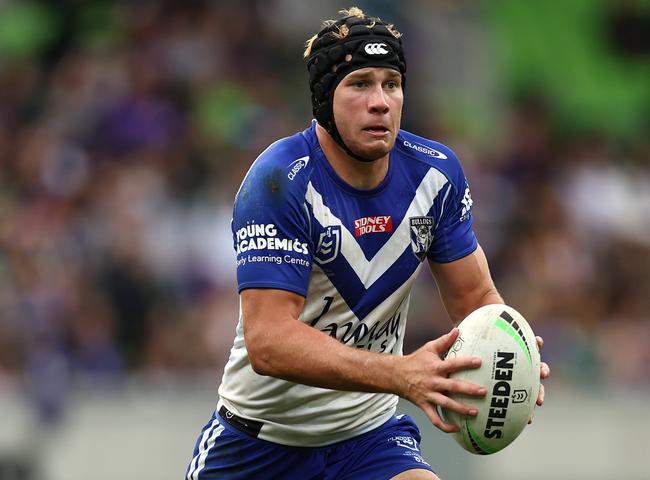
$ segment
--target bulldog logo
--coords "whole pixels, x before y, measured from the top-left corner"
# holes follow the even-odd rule
[[[423,216],[409,217],[411,240],[411,246],[414,254],[420,261],[424,260],[431,245],[433,238],[432,227],[433,229],[433,217]]]

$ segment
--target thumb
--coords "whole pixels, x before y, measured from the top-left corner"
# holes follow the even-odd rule
[[[432,350],[434,351],[441,357],[449,350],[456,340],[459,334],[459,331],[457,327],[453,327],[451,331],[446,334],[441,336],[432,342],[431,343]]]

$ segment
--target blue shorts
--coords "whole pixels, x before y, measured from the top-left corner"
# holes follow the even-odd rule
[[[421,439],[418,427],[408,415],[397,415],[378,428],[348,440],[322,447],[311,448],[286,446],[255,438],[255,429],[243,428],[232,420],[227,421],[217,411],[202,431],[194,450],[194,454],[186,475],[186,480],[380,480],[387,480],[402,472],[413,469],[424,469],[433,471],[430,465],[422,458],[419,444]]]

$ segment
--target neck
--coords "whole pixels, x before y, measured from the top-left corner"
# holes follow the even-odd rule
[[[367,190],[377,187],[384,179],[388,171],[389,161],[389,154],[374,161],[366,162],[358,160],[350,156],[341,148],[321,125],[317,123],[316,130],[317,137],[322,150],[327,160],[340,178],[353,187],[358,189]]]

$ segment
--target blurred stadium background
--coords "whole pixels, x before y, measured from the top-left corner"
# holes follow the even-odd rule
[[[181,479],[196,437],[214,405],[217,385],[234,333],[238,305],[234,285],[234,255],[228,227],[233,196],[251,161],[272,141],[304,128],[311,117],[306,70],[301,58],[303,41],[338,10],[356,3],[367,12],[395,22],[405,36],[409,67],[403,127],[451,145],[461,157],[474,194],[476,230],[489,258],[496,282],[507,301],[523,312],[547,342],[542,355],[553,366],[547,402],[534,423],[512,447],[490,458],[474,458],[422,421],[426,454],[444,479],[647,479],[649,474],[650,382],[650,1],[633,0],[494,0],[307,2],[298,0],[186,1],[0,1],[0,480]],[[423,273],[414,294],[406,344],[407,353],[450,327],[428,274]]]

